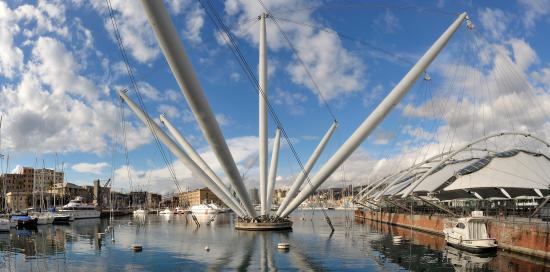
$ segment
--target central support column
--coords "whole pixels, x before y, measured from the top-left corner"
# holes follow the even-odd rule
[[[268,122],[267,117],[267,101],[268,97],[267,88],[267,61],[266,38],[266,25],[265,21],[267,14],[263,13],[260,17],[260,30],[259,53],[259,89],[260,87],[259,96],[259,171],[260,193],[261,215],[265,215],[268,213],[267,209],[267,184],[268,170],[267,166],[268,140],[267,135],[268,131],[267,126]]]

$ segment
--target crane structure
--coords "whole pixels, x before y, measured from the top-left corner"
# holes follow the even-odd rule
[[[203,134],[220,164],[230,185],[225,184],[195,150],[184,137],[164,115],[160,117],[170,136],[148,116],[146,112],[130,99],[126,91],[120,91],[119,95],[139,118],[146,124],[160,141],[198,178],[238,215],[235,228],[249,230],[271,230],[292,228],[292,223],[288,217],[302,202],[315,192],[359,146],[370,134],[411,88],[441,51],[462,23],[469,20],[466,13],[459,14],[455,20],[408,72],[386,97],[321,168],[317,173],[311,176],[311,171],[338,126],[337,121],[332,124],[292,184],[289,192],[276,212],[271,213],[271,206],[277,173],[277,163],[280,147],[281,128],[277,123],[270,167],[268,167],[268,119],[267,44],[266,20],[270,14],[262,13],[258,18],[260,22],[258,99],[259,109],[259,182],[260,207],[258,216],[245,187],[242,177],[230,152],[219,125],[205,95],[170,16],[162,1],[141,0],[145,13],[168,64]]]

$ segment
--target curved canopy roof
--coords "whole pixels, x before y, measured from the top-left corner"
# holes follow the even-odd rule
[[[447,192],[460,190],[472,193],[476,193],[483,198],[496,197],[540,196],[539,192],[546,191],[547,195],[550,184],[550,159],[541,154],[520,150],[514,150],[506,152],[498,153],[493,156],[489,156],[478,160],[462,169],[453,177],[449,180],[450,184],[442,190]]]
[[[513,198],[521,196],[541,196],[550,194],[550,159],[544,155],[528,151],[516,149],[497,153],[481,158],[472,158],[459,161],[449,161],[423,180],[413,191],[418,195],[426,195],[430,193],[435,197],[441,200],[445,200],[465,198]],[[384,181],[390,187],[375,194],[376,199],[382,194],[386,196],[400,195],[409,189],[413,182],[425,173],[426,169],[412,169],[410,175],[397,181],[391,179]]]

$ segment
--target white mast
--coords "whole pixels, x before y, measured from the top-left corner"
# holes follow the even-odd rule
[[[467,14],[462,12],[453,23],[429,49],[377,107],[336,152],[323,166],[311,180],[311,186],[307,187],[298,194],[280,216],[284,217],[288,215],[306,199],[311,194],[347,159],[375,128],[408,91],[420,76],[443,48],[461,24],[466,18]]]
[[[279,152],[280,146],[280,139],[281,133],[280,128],[277,128],[275,137],[270,166],[268,180],[267,188],[266,205],[265,209],[264,214],[269,214],[271,210],[272,201],[273,197],[273,193],[275,185],[275,181],[277,176],[277,172]]]
[[[164,143],[171,152],[178,157],[185,166],[191,171],[193,175],[197,177],[219,198],[239,216],[242,217],[246,215],[242,213],[238,206],[235,206],[231,200],[227,198],[227,197],[199,166],[163,131],[157,124],[128,97],[124,91],[119,91],[120,96],[128,105],[133,112],[137,115],[140,120],[147,125],[149,125],[160,141]]]
[[[276,212],[279,217],[288,204],[297,194],[300,188],[321,154],[334,132],[338,125],[337,121],[333,123],[329,129],[325,134],[312,154],[306,163],[303,169],[292,184],[283,201]]]
[[[267,207],[267,193],[268,195],[267,184],[268,170],[267,165],[268,139],[267,133],[268,131],[267,126],[268,122],[267,117],[267,101],[268,97],[267,86],[267,67],[266,32],[266,23],[265,21],[267,14],[263,13],[260,17],[260,29],[259,52],[259,86],[260,90],[258,94],[259,102],[259,172],[260,192],[261,214],[263,215],[267,214],[266,205]]]
[[[225,193],[228,198],[232,201],[234,205],[240,208],[240,204],[233,196],[229,190],[226,186],[222,181],[206,163],[203,159],[188,142],[171,123],[163,113],[160,116],[161,123],[163,123],[166,127],[171,136],[175,139],[191,159],[202,169],[219,188],[219,189]],[[244,214],[246,213],[241,207],[240,212]]]
[[[173,23],[162,1],[154,1],[142,0],[141,2],[154,33],[174,76],[196,119],[203,133],[205,138],[209,143],[220,164],[224,170],[238,197],[244,205],[248,215],[255,217],[256,214],[245,187],[238,169],[229,149],[213,112],[206,98],[187,55]]]

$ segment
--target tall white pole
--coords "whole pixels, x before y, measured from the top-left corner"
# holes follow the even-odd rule
[[[326,180],[356,149],[376,127],[391,110],[394,106],[398,104],[402,98],[409,90],[443,48],[465,19],[468,14],[462,13],[429,49],[377,107],[346,141],[336,152],[323,166],[316,175],[312,178],[310,186],[300,192],[292,201],[280,216],[285,217],[289,214],[296,208]]]
[[[267,197],[268,192],[267,187],[268,170],[267,165],[268,148],[267,109],[267,99],[268,95],[267,84],[267,71],[266,26],[265,20],[267,15],[264,12],[260,17],[260,29],[259,52],[259,84],[260,90],[258,98],[259,100],[259,166],[260,200],[262,215],[266,215]]]
[[[174,76],[196,119],[203,133],[205,138],[209,143],[219,162],[236,192],[238,197],[244,205],[245,209],[250,216],[255,217],[256,214],[245,187],[238,169],[229,149],[213,112],[206,98],[194,71],[190,61],[185,52],[184,48],[173,23],[162,1],[157,1],[141,0],[149,22],[153,29],[154,33]]]
[[[203,159],[196,151],[191,145],[172,124],[166,117],[163,113],[160,117],[161,122],[165,125],[168,130],[170,134],[179,144],[191,159],[200,167],[219,188],[220,190],[224,192],[229,199],[231,199],[234,205],[240,208],[241,213],[243,214],[247,213],[240,207],[240,205],[222,181],[214,172]]]
[[[271,161],[269,171],[268,182],[267,187],[266,206],[266,210],[262,214],[269,214],[271,209],[274,188],[275,186],[275,182],[277,175],[278,162],[280,146],[280,136],[281,132],[279,128],[277,128],[273,147]]]
[[[191,171],[193,175],[197,177],[219,198],[239,216],[242,217],[246,215],[242,213],[238,206],[235,206],[231,200],[226,195],[190,157],[158,126],[155,122],[130,99],[124,91],[119,91],[119,96],[123,99],[142,122],[149,126],[157,136],[160,141],[176,156],[180,159],[183,164]]]
[[[337,121],[333,123],[329,129],[325,134],[308,160],[305,165],[303,170],[295,179],[277,211],[277,215],[280,216],[281,214],[288,205],[293,198],[297,195],[298,191],[307,177],[320,156],[322,152],[328,143],[338,125]]]

